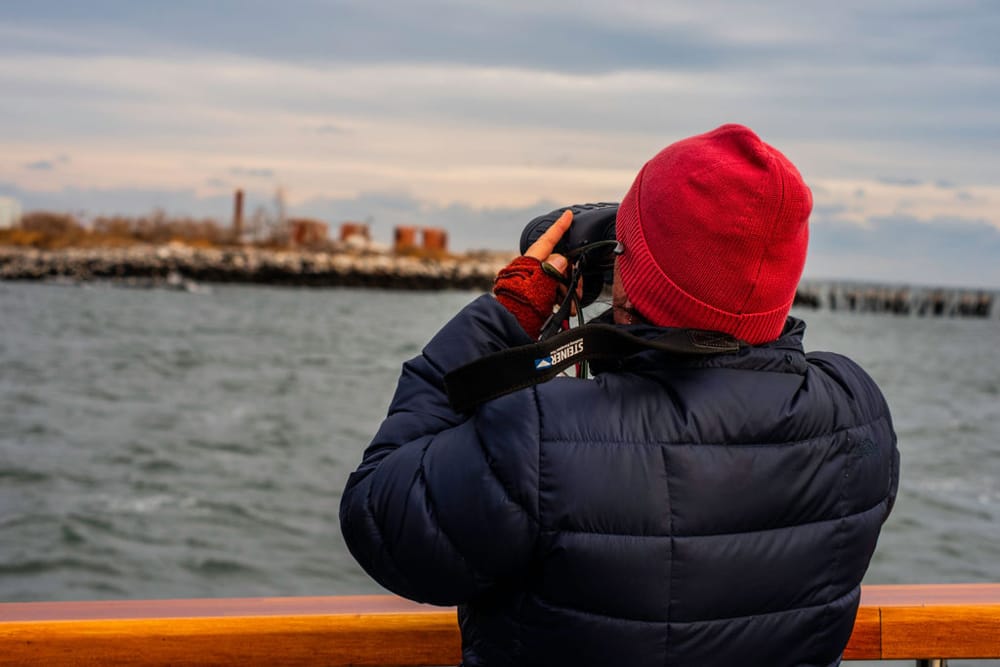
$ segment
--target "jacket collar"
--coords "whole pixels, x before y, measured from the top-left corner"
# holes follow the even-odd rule
[[[802,341],[806,327],[804,320],[789,316],[781,335],[774,341],[757,345],[743,345],[739,351],[708,356],[675,354],[654,350],[643,351],[620,361],[607,363],[591,362],[594,373],[613,371],[646,371],[658,368],[727,368],[802,374],[806,373],[807,365]],[[631,334],[650,340],[663,335],[667,328],[646,324],[620,325]],[[610,310],[592,320],[596,322],[609,322]]]

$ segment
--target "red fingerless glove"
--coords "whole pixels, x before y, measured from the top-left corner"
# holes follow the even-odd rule
[[[499,302],[514,315],[527,334],[533,339],[537,339],[544,323],[552,313],[552,309],[557,297],[557,290],[559,283],[554,277],[545,272],[540,261],[531,257],[521,256],[499,271],[495,280],[493,292]]]

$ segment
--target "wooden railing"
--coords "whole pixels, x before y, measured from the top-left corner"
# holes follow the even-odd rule
[[[8,603],[0,603],[0,664],[5,665],[327,665],[412,666],[457,664],[460,660],[460,641],[455,609],[424,606],[392,596],[349,596],[339,597]],[[912,659],[926,665],[947,658],[1000,658],[1000,584],[865,586],[854,631],[844,657],[850,660]]]

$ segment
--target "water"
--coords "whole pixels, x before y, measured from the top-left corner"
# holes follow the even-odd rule
[[[310,291],[253,287],[215,287],[205,293],[0,283],[0,597],[1,601],[375,593],[381,591],[354,563],[340,538],[337,514],[340,491],[386,411],[402,362],[413,356],[448,317],[477,295],[465,292],[424,293],[338,289]],[[896,509],[884,531],[866,583],[1000,582],[1000,324],[996,321],[900,318],[820,311],[796,313],[807,320],[806,349],[833,349],[854,357],[878,380],[892,407],[902,455],[902,482]]]
[[[378,590],[350,559],[340,537],[337,516],[340,489],[384,414],[403,360],[414,355],[447,315],[471,299],[468,293],[415,294],[349,290],[303,291],[251,288],[215,288],[209,294],[0,283],[0,600],[328,594]]]

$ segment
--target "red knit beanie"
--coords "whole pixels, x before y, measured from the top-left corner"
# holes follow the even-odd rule
[[[746,127],[731,124],[669,145],[644,166],[621,203],[617,216],[617,237],[624,247],[618,263],[623,289],[639,314],[652,324],[726,332],[753,345],[773,340],[780,335],[793,301],[806,256],[812,195],[793,163]]]

